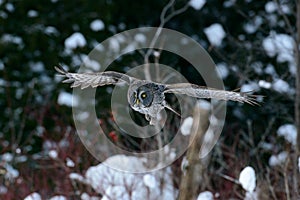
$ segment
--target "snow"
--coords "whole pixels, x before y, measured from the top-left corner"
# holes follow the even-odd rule
[[[279,9],[278,7],[278,3],[277,5],[276,1],[270,1],[266,3],[265,6],[265,11],[268,13],[273,13]],[[289,14],[291,13],[290,7],[287,5],[281,4],[280,6],[282,11],[284,12],[282,13]]]
[[[71,107],[73,106],[71,105],[77,106],[78,104],[78,99],[74,97],[73,96],[72,94],[65,92],[60,92],[58,97],[58,101],[57,101],[59,105],[65,105]]]
[[[96,71],[100,71],[101,67],[100,63],[96,61],[91,59],[87,56],[83,56],[84,58],[83,57],[83,62],[85,66],[86,67],[90,69],[95,72]]]
[[[66,39],[64,44],[66,49],[75,49],[79,47],[83,47],[87,44],[86,40],[82,34],[78,32],[76,32],[74,33]]]
[[[225,38],[226,34],[221,24],[216,23],[204,29],[204,34],[205,32],[206,36],[211,44],[215,46],[220,46],[222,42],[223,39]]]
[[[185,118],[180,128],[182,135],[186,136],[190,134],[193,123],[193,119],[192,117],[188,117],[186,118]]]
[[[195,10],[199,10],[205,5],[206,1],[207,0],[190,0],[189,3],[189,5],[195,9]]]
[[[146,186],[150,188],[154,188],[157,187],[157,182],[154,176],[150,174],[147,174],[143,176],[143,181]]]
[[[259,89],[259,85],[258,87],[257,83],[253,82],[251,82],[247,84],[243,84],[241,87],[240,91],[243,92],[248,92],[257,91]]]
[[[138,33],[134,36],[134,40],[140,43],[144,43],[148,40],[147,39],[145,35],[141,33]]]
[[[262,25],[263,21],[262,17],[258,16],[257,16],[252,20],[254,21],[251,21],[245,24],[244,25],[243,27],[246,32],[246,33],[251,34],[255,33],[261,25]]]
[[[67,200],[67,198],[66,197],[61,195],[56,195],[58,196],[54,196],[49,199],[50,200]]]
[[[209,102],[205,100],[198,100],[197,104],[201,109],[206,110],[210,110],[211,109],[211,105],[210,102]]]
[[[75,165],[75,164],[72,159],[71,159],[67,157],[66,160],[66,165],[69,167],[74,167]]]
[[[145,163],[148,161],[144,158],[141,158],[132,156],[118,155],[114,156],[113,156],[106,159],[104,163],[106,166],[110,166],[112,167],[117,166],[117,170],[118,169],[125,171],[129,171],[129,172],[133,171],[138,173],[139,172],[143,172],[148,169],[145,167]]]
[[[98,19],[95,20],[90,23],[90,26],[91,30],[95,31],[95,32],[103,30],[105,27],[105,26],[102,20]]]
[[[7,162],[11,162],[13,159],[13,155],[12,154],[7,152],[7,153],[2,154],[1,159],[3,161]]]
[[[36,17],[38,16],[38,12],[35,10],[30,10],[27,12],[27,16],[31,18]]]
[[[273,65],[269,64],[268,64],[266,68],[264,70],[265,73],[271,75],[272,77],[276,77],[277,75],[276,71],[275,70]]]
[[[286,34],[278,34],[274,32],[271,32],[270,36],[266,37],[263,41],[263,47],[269,57],[273,57],[277,55],[277,61],[281,63],[286,62],[295,63],[293,51],[295,46],[294,41],[292,37]]]
[[[48,153],[49,157],[53,159],[56,159],[58,155],[58,152],[55,150],[50,150]]]
[[[6,187],[2,185],[0,185],[0,196],[2,194],[6,194],[8,190],[7,187]]]
[[[279,79],[275,80],[272,84],[272,88],[276,91],[280,93],[293,93],[293,90],[292,89],[287,82],[281,79]]]
[[[272,85],[271,83],[264,80],[260,80],[258,84],[259,86],[259,87],[267,89],[270,89]]]
[[[259,61],[256,61],[250,64],[251,67],[255,72],[256,73],[260,75],[264,74],[263,73],[263,63]]]
[[[121,155],[116,155],[111,157],[98,165],[90,167],[85,174],[85,178],[84,182],[89,185],[97,192],[102,194],[103,196],[102,200],[115,199],[129,200],[130,199],[134,200],[138,200],[142,197],[147,197],[147,199],[152,200],[160,199],[164,200],[175,199],[176,191],[173,185],[171,169],[167,168],[150,173],[150,172],[144,174],[124,172],[110,168],[112,163],[122,166],[126,169],[132,167],[140,167],[144,168],[144,159],[139,158],[137,157]],[[136,162],[135,166],[132,165]]]
[[[256,186],[256,178],[255,171],[251,166],[247,166],[240,172],[239,181],[245,191],[250,192],[250,193],[253,192]]]
[[[206,191],[202,192],[198,195],[197,200],[214,200],[214,198],[213,194],[209,191]]]
[[[81,199],[82,200],[100,200],[100,198],[95,196],[89,196],[89,194],[88,194],[84,192],[85,193],[82,193],[80,197]]]
[[[45,71],[44,63],[40,61],[36,62],[30,61],[29,64],[29,66],[33,72],[41,73],[41,72]]]
[[[84,177],[77,173],[70,173],[69,176],[70,179],[79,181],[80,182],[84,182]]]
[[[297,134],[297,130],[295,125],[291,124],[286,124],[282,125],[278,128],[277,133],[278,136],[281,136],[285,138],[285,140],[294,145],[296,145]]]
[[[13,168],[11,165],[6,163],[4,167],[6,169],[5,178],[5,179],[12,180],[18,177],[19,176],[19,172],[18,170]]]
[[[23,199],[26,200],[42,200],[42,198],[40,194],[35,192],[33,193],[32,193]]]
[[[15,9],[14,5],[12,3],[8,3],[5,5],[6,8],[9,12],[13,12]]]
[[[3,34],[1,38],[2,43],[3,42],[12,43],[16,44],[20,46],[24,46],[23,39],[21,37],[12,35],[10,34]]]
[[[229,73],[229,71],[227,65],[224,63],[218,63],[217,65],[217,69],[219,73],[220,74],[222,79],[224,79],[228,77]]]
[[[268,13],[272,13],[276,11],[277,11],[277,6],[275,1],[270,1],[266,3],[265,6],[265,11]]]
[[[45,34],[50,35],[54,35],[58,36],[59,34],[59,32],[55,27],[51,26],[47,26],[47,28],[46,26],[44,30]]]
[[[273,167],[276,166],[280,165],[286,161],[288,155],[286,151],[283,151],[281,152],[277,155],[272,155],[269,159],[269,165]]]
[[[181,171],[185,173],[187,168],[188,168],[188,166],[189,164],[187,159],[186,156],[185,156],[182,161],[181,164]]]

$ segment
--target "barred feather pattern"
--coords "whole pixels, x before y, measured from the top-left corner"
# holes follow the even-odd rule
[[[227,100],[235,101],[243,103],[247,103],[251,105],[259,105],[256,99],[257,99],[258,95],[253,95],[252,96],[251,91],[247,92],[242,92],[228,91],[205,87],[186,83],[178,83],[180,84],[175,84],[167,85],[165,90],[164,93],[184,94],[192,97],[199,98],[215,99],[229,101]]]
[[[82,89],[89,87],[95,88],[96,87],[105,85],[116,84],[119,82],[124,82],[128,84],[128,85],[132,82],[134,78],[131,77],[121,73],[110,71],[95,73],[70,73],[64,70],[63,68],[55,66],[56,71],[57,71],[63,76],[67,78],[62,82],[65,83],[72,83],[71,87],[73,88],[75,87],[79,87]]]

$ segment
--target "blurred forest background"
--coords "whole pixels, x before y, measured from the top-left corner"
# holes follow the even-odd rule
[[[0,199],[159,199],[176,199],[179,193],[185,170],[191,168],[184,155],[162,172],[152,173],[145,175],[117,175],[129,181],[140,180],[140,185],[132,183],[130,187],[113,182],[114,178],[109,179],[109,174],[113,171],[101,171],[103,166],[86,150],[76,133],[72,116],[72,108],[66,99],[72,95],[72,91],[67,84],[62,84],[53,67],[60,63],[73,72],[77,71],[83,60],[91,50],[104,40],[115,34],[129,29],[147,26],[158,27],[161,23],[161,12],[170,1],[152,0],[135,1],[113,0],[76,0],[72,1],[60,0],[0,0],[0,107],[2,111],[0,117]],[[299,173],[300,169],[299,146],[299,108],[299,56],[300,26],[300,5],[299,1],[283,0],[256,1],[252,0],[198,1],[178,1],[172,2],[167,15],[182,11],[163,24],[163,27],[178,31],[191,37],[204,47],[211,56],[219,69],[227,90],[239,88],[246,90],[255,90],[257,94],[265,96],[260,108],[228,101],[225,125],[219,140],[200,170],[194,183],[187,186],[197,193],[194,199],[299,199],[300,185]],[[102,109],[99,119],[107,128],[108,136],[112,141],[121,143],[125,136],[113,130],[110,107],[110,87],[98,88],[102,98],[97,100],[97,108]],[[181,72],[191,83],[202,84],[192,67],[180,59],[162,52],[163,63]],[[137,65],[143,64],[144,59],[138,53],[118,59],[110,68],[122,72]],[[239,181],[240,172],[248,166],[255,170],[255,189],[248,188]],[[133,193],[140,187],[144,194]],[[109,181],[102,181],[104,173]],[[162,183],[169,187],[161,187]]]

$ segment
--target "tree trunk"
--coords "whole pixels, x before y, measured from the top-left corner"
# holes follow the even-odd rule
[[[193,123],[191,131],[191,144],[188,150],[186,157],[187,157],[188,165],[182,176],[180,185],[179,200],[191,200],[196,199],[199,191],[199,186],[204,186],[206,181],[204,171],[206,168],[199,157],[199,155],[204,135],[208,127],[208,110],[201,109],[199,106],[195,106],[194,117]]]
[[[295,41],[296,41],[295,48],[296,70],[296,78],[295,76],[296,81],[295,85],[296,85],[295,107],[295,125],[297,129],[297,138],[295,150],[296,151],[294,159],[294,184],[295,198],[299,197],[299,176],[300,178],[298,164],[298,159],[300,155],[300,53],[299,49],[300,41],[300,0],[297,0],[297,5],[296,17],[297,15],[296,21],[297,33]]]

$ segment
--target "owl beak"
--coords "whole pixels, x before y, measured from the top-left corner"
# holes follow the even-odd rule
[[[138,99],[137,98],[135,104],[139,105],[140,104],[140,100]]]

